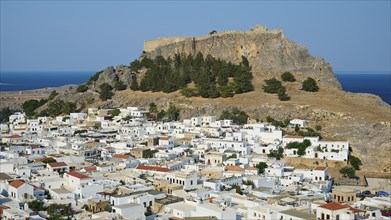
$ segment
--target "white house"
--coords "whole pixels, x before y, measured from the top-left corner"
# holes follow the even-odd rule
[[[295,126],[297,125],[298,126],[302,128],[306,126],[308,123],[308,121],[306,120],[298,119],[294,119],[290,121],[290,125],[294,127]]]
[[[34,196],[33,190],[33,186],[30,185],[21,180],[14,180],[9,182],[8,191],[9,196],[14,199],[21,201],[22,201],[25,199],[27,199]]]
[[[112,206],[112,212],[120,214],[121,216],[128,219],[141,220],[145,220],[146,218],[144,214],[144,208],[141,204],[131,203],[126,203],[124,204]]]
[[[316,209],[316,218],[322,220],[327,220],[325,219],[332,220],[354,220],[355,218],[354,212],[350,210],[350,206],[346,205],[342,205],[338,203],[334,202],[331,202],[326,204],[318,206]]]

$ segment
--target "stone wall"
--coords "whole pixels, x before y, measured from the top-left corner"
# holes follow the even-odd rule
[[[255,27],[250,29],[246,32],[238,31],[239,30],[232,31],[228,31],[218,32],[212,35],[200,36],[187,36],[181,37],[177,36],[173,37],[167,37],[159,38],[155,40],[145,40],[144,43],[144,52],[151,52],[155,50],[156,48],[176,43],[183,42],[185,41],[190,43],[191,42],[192,42],[194,38],[196,41],[204,40],[209,38],[218,37],[222,37],[226,35],[237,34],[256,34],[265,33],[278,34],[282,33],[282,30],[268,30],[265,26],[259,25],[255,26]]]

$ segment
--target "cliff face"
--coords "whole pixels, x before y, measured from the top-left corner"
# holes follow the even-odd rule
[[[144,52],[140,58],[146,57],[153,58],[160,55],[166,58],[174,55],[175,53],[196,54],[200,52],[205,56],[209,54],[214,57],[235,63],[241,62],[241,56],[245,56],[249,61],[253,69],[254,77],[258,77],[263,78],[273,76],[278,76],[285,71],[289,71],[293,73],[297,79],[301,80],[310,77],[316,79],[321,88],[341,89],[341,85],[335,77],[329,64],[323,59],[311,56],[306,48],[286,38],[282,31],[278,30],[268,30],[262,26],[258,26],[246,32],[232,32],[216,33],[209,36],[199,37],[184,37],[164,38],[151,41],[145,41],[144,46]]]

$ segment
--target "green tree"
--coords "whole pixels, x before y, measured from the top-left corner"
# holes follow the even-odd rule
[[[146,209],[145,215],[148,216],[152,215],[153,214],[152,209],[149,205]]]
[[[209,34],[210,35],[216,34],[218,32],[216,30],[212,30]]]
[[[51,102],[50,102],[47,107],[45,111],[45,113],[49,116],[57,116],[62,114],[66,114],[67,115],[71,113],[76,111],[76,104],[72,102],[66,102],[62,100],[55,100]]]
[[[112,91],[113,87],[106,83],[104,83],[99,86],[100,90],[99,92],[100,98],[103,101],[105,101],[112,98],[113,94],[114,95]]]
[[[55,89],[54,91],[51,91],[53,92],[49,95],[48,100],[49,101],[53,100],[58,94]]]
[[[162,110],[158,113],[157,114],[157,119],[158,121],[162,121],[165,117],[166,116],[166,112],[163,110]]]
[[[31,100],[26,101],[22,104],[22,108],[24,112],[25,112],[27,116],[33,116],[35,114],[35,110],[45,104],[47,101],[46,99],[36,100],[31,99]]]
[[[115,109],[111,111],[111,116],[113,117],[117,116],[122,112],[118,109]]]
[[[149,105],[149,112],[153,114],[156,114],[158,111],[156,104],[153,102],[152,101]]]
[[[134,78],[131,83],[130,88],[131,90],[136,91],[140,89],[136,78]]]
[[[279,150],[274,150],[270,151],[270,154],[269,152],[268,157],[273,157],[277,159],[277,160],[281,160],[279,159],[283,158],[284,149],[281,147],[279,148],[277,149]]]
[[[262,174],[266,171],[265,170],[268,166],[265,162],[261,162],[257,164],[256,167],[258,170],[260,174]]]
[[[42,211],[44,211],[44,202],[36,199],[37,200],[35,200],[28,202],[28,207],[35,212]]]
[[[232,187],[234,188],[237,194],[243,195],[243,192],[240,186],[238,185],[233,185]]]
[[[268,93],[277,94],[280,90],[280,93],[283,92],[285,93],[286,90],[285,87],[283,87],[280,81],[275,78],[271,78],[273,79],[264,80],[265,83],[267,84],[263,86],[263,88],[264,92]]]
[[[180,116],[180,111],[174,104],[170,103],[170,105],[167,111],[166,110],[166,115],[164,116],[166,116],[168,121],[178,121]]]
[[[296,81],[296,80],[293,74],[289,72],[285,72],[281,74],[281,77],[282,81],[287,82],[292,82]]]
[[[118,91],[125,90],[127,86],[121,81],[117,81],[114,86],[114,88]]]
[[[316,131],[320,131],[322,129],[321,125],[316,125],[315,128]]]
[[[78,85],[77,92],[79,93],[83,93],[87,91],[88,90],[88,86],[84,84],[83,84],[79,86]]]
[[[191,88],[185,87],[181,89],[180,92],[180,93],[186,97],[190,97],[197,96],[199,95],[198,90],[194,88],[195,89]]]
[[[8,122],[9,120],[9,116],[13,115],[12,114],[12,112],[10,108],[8,107],[4,107],[6,108],[2,108],[0,112],[0,122]]]
[[[235,123],[239,125],[243,125],[243,124],[247,123],[248,116],[246,112],[242,111],[241,111],[236,107],[235,107],[230,110],[232,111],[226,110],[222,111],[222,112],[219,118],[221,120],[227,119],[231,120]]]
[[[343,175],[344,177],[348,177],[351,178],[355,176],[355,170],[354,168],[349,166],[346,166],[342,168],[339,171],[339,173]]]
[[[290,98],[286,93],[284,86],[283,88],[279,89],[277,93],[278,95],[279,100],[282,101],[286,101],[290,100]]]
[[[315,92],[319,91],[319,87],[317,85],[316,81],[312,78],[308,77],[307,79],[303,81],[302,86],[302,90],[310,92]]]
[[[350,155],[349,158],[349,162],[352,167],[356,170],[359,170],[361,165],[362,165],[362,163],[360,159],[359,158],[352,155]]]
[[[300,130],[300,128],[296,123],[295,127],[295,131],[297,134]]]

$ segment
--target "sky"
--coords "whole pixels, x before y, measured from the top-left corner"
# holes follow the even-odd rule
[[[90,1],[36,1],[0,0],[0,71],[97,71],[109,66],[128,64],[142,53],[144,40],[151,40],[159,37],[178,36],[197,36],[206,35],[212,30],[222,31],[229,30],[245,31],[257,24],[262,24],[271,29],[282,29],[288,38],[306,47],[312,55],[326,59],[336,71],[391,71],[390,1],[242,1]]]

